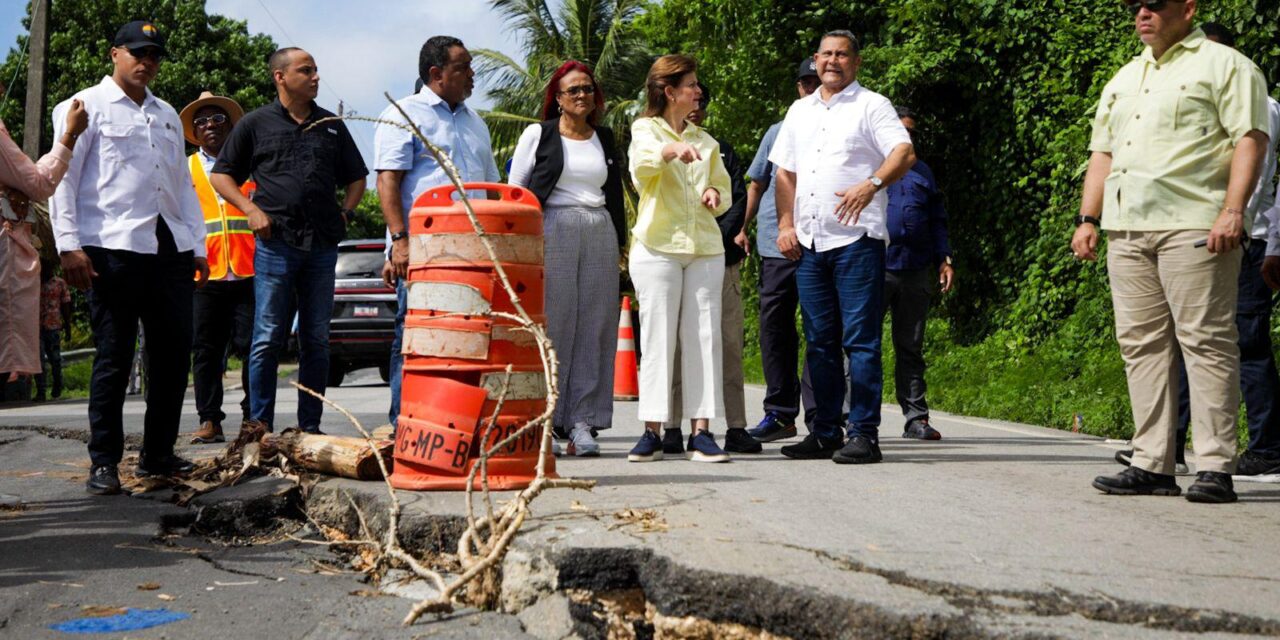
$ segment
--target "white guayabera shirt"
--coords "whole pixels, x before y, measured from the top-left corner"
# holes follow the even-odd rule
[[[798,240],[804,246],[820,252],[843,247],[867,236],[888,242],[886,215],[887,195],[882,189],[862,211],[856,224],[843,225],[835,215],[835,208],[842,199],[835,194],[867,181],[898,145],[911,143],[910,137],[889,100],[854,82],[825,102],[821,98],[821,90],[796,101],[789,109],[768,160],[781,168],[796,174],[796,191],[793,220]]]

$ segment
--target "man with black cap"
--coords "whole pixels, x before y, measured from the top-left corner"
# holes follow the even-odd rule
[[[216,159],[233,127],[243,115],[243,109],[232,99],[206,92],[179,113],[186,140],[199,149],[188,157],[188,168],[202,211],[207,234],[205,241],[210,271],[208,285],[196,291],[194,299],[193,381],[200,428],[192,437],[192,443],[224,442],[222,422],[227,416],[222,410],[224,365],[229,345],[244,364],[241,371],[243,398],[240,404],[243,421],[249,419],[248,348],[253,326],[254,302],[254,238],[245,213],[227,203],[213,189],[209,176]],[[255,187],[253,181],[245,181],[240,192],[251,199]]]
[[[193,466],[173,453],[190,364],[193,289],[208,279],[204,221],[183,160],[182,126],[176,110],[147,90],[166,53],[163,36],[153,23],[135,20],[119,28],[109,52],[115,71],[98,85],[79,92],[54,108],[55,135],[62,135],[66,112],[76,98],[84,103],[91,120],[74,150],[67,174],[49,204],[55,237],[67,283],[89,293],[90,320],[96,347],[88,410],[91,433],[88,447],[92,463],[87,490],[97,495],[120,491],[117,467],[123,455],[123,402],[140,319],[147,335],[150,381],[144,425],[144,441],[137,468],[138,475],[170,475],[189,471]]]
[[[799,340],[795,325],[795,313],[799,302],[795,274],[798,262],[786,259],[777,248],[778,229],[773,178],[777,167],[767,160],[782,123],[778,121],[768,129],[746,174],[750,182],[747,193],[744,225],[733,241],[749,254],[749,242],[746,229],[758,211],[757,249],[761,257],[759,297],[760,342],[766,389],[763,405],[764,417],[749,433],[761,443],[794,437],[797,433],[794,420],[800,413],[802,397],[807,421],[812,419],[814,405],[806,374],[804,383],[798,376]],[[799,98],[806,98],[820,86],[814,59],[807,56],[798,65],[796,87]]]

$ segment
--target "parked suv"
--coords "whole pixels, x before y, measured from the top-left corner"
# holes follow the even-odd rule
[[[330,328],[330,362],[328,386],[338,387],[348,372],[367,367],[377,366],[383,381],[389,381],[389,357],[394,334],[397,305],[395,290],[386,286],[381,279],[381,269],[384,263],[384,241],[380,239],[342,241],[339,245],[335,273],[335,299]]]

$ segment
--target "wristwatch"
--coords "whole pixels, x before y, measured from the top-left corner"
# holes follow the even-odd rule
[[[1101,222],[1099,218],[1085,215],[1079,215],[1074,218],[1074,223],[1077,227],[1082,224],[1087,223],[1093,224],[1096,228],[1100,228]]]
[[[406,238],[409,236],[409,232],[406,230],[402,230],[399,232],[393,233],[390,237],[393,242],[401,240]]]
[[[355,211],[351,209],[342,209],[340,214],[344,220],[344,224],[350,224],[354,219],[356,215]]]
[[[881,189],[884,183],[881,179],[873,174],[868,179],[876,188],[877,190]]]

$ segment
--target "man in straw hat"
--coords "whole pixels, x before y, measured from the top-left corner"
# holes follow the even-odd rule
[[[245,213],[225,201],[212,187],[209,176],[216,159],[233,127],[243,115],[243,109],[233,100],[207,91],[180,112],[185,139],[199,149],[188,157],[188,167],[195,192],[200,203],[207,235],[205,240],[210,271],[208,285],[196,291],[193,301],[193,376],[200,427],[192,436],[192,443],[224,442],[222,422],[227,416],[222,410],[224,365],[228,344],[244,364],[241,375],[244,397],[240,402],[242,421],[249,418],[247,354],[253,325],[254,303],[254,238]],[[246,180],[240,191],[247,197],[253,197],[254,183]]]

